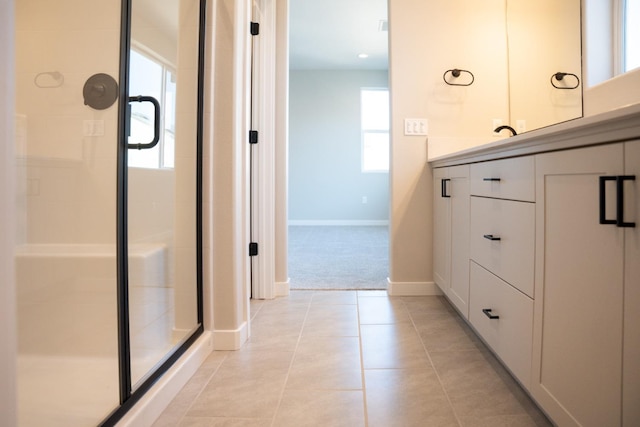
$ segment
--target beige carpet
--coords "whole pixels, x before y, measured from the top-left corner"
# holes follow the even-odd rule
[[[289,226],[289,242],[288,269],[291,289],[386,289],[388,273],[388,228],[384,226]]]

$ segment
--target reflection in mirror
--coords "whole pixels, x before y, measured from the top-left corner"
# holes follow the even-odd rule
[[[452,0],[447,2],[430,2],[424,6],[425,23],[421,37],[428,62],[425,67],[424,78],[431,82],[429,89],[425,96],[427,116],[429,120],[429,158],[435,157],[493,142],[498,138],[508,138],[508,132],[497,133],[493,130],[502,125],[513,127],[518,134],[582,116],[581,17],[581,0],[541,0],[537,1],[523,0]],[[551,81],[552,76],[560,72],[568,75],[565,81]],[[578,86],[574,89],[554,88],[552,82],[561,87]],[[468,70],[455,77],[452,70]]]
[[[509,124],[520,133],[572,119],[582,117],[581,38],[581,0],[535,0],[507,0],[506,28],[507,28],[510,117]],[[558,73],[566,74],[563,79],[555,78]]]
[[[139,384],[157,365],[165,360],[197,327],[196,178],[197,150],[197,105],[199,0],[132,0],[132,11],[129,95],[154,97],[160,106],[157,144],[152,149],[128,150],[128,206],[129,292],[132,384]],[[148,102],[131,102],[129,144],[145,144],[153,139],[156,126],[153,104]]]

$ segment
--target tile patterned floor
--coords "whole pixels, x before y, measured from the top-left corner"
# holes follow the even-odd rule
[[[290,296],[270,301],[252,301],[252,336],[241,350],[233,352],[214,352],[155,423],[153,427],[300,427],[305,426],[354,427],[358,426],[379,427],[408,426],[516,427],[551,426],[549,422],[444,299],[440,297],[388,297],[385,291],[292,291]]]

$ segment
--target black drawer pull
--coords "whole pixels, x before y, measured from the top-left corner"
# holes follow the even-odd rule
[[[490,319],[499,319],[499,317],[500,316],[491,314],[492,310],[493,309],[482,309],[482,312]]]
[[[502,180],[499,178],[483,178],[483,181],[495,182],[499,182]]]
[[[451,179],[442,179],[441,182],[441,197],[446,198],[450,198],[451,196],[451,195],[447,193],[447,183],[451,181]]]
[[[614,176],[600,176],[599,179],[599,224],[617,224],[617,219],[606,219],[606,181],[615,181],[618,179]]]
[[[501,239],[500,237],[492,235],[493,234],[486,234],[482,236],[485,237],[483,238],[493,241],[500,241]]]
[[[616,177],[617,190],[616,211],[616,218],[615,222],[618,227],[632,228],[636,226],[635,222],[624,222],[624,181],[635,181],[636,179],[635,175],[624,175]]]

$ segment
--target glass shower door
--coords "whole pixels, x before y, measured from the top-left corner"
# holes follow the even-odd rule
[[[18,181],[16,254],[18,326],[18,417],[20,426],[95,426],[119,405],[116,276],[116,193],[118,106],[106,85],[90,83],[92,76],[117,85],[120,56],[121,0],[85,1],[16,0],[16,143]],[[102,97],[105,102],[91,103],[82,95]]]
[[[198,262],[197,243],[198,227],[197,222],[198,104],[199,0],[132,0],[129,75],[130,124],[127,157],[127,183],[128,203],[127,224],[129,319],[131,381],[133,391],[189,337],[199,325],[197,305],[197,280]]]

